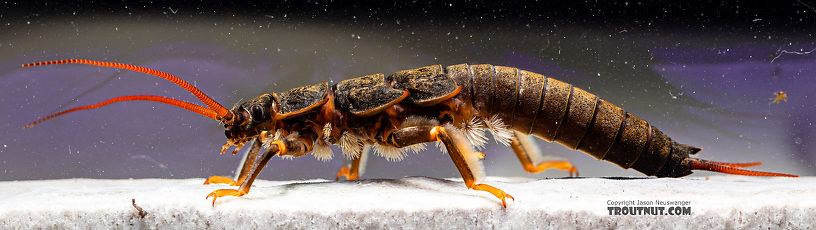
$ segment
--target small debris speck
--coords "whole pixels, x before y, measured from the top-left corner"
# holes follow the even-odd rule
[[[148,213],[145,211],[135,203],[135,199],[132,199],[132,205],[138,212],[138,216],[139,214],[140,218],[144,218]]]

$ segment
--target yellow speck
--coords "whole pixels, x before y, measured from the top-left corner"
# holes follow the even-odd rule
[[[776,103],[787,102],[788,95],[783,91],[777,91],[779,92],[774,92],[775,97],[770,99],[772,104]]]

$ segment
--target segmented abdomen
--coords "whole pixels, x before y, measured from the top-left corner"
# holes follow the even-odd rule
[[[471,102],[481,117],[486,118],[496,114],[511,128],[525,134],[531,134],[549,141],[554,141],[574,150],[580,150],[596,158],[612,162],[624,168],[632,168],[647,175],[668,176],[676,177],[685,172],[674,172],[674,167],[664,167],[674,147],[679,145],[647,122],[636,116],[590,93],[564,82],[535,73],[514,68],[484,64],[480,65],[461,64],[447,67],[447,72],[463,89],[459,96]]]

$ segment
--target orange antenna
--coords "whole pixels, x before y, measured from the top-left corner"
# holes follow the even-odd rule
[[[218,120],[217,113],[211,109],[184,101],[160,96],[150,95],[132,95],[130,96],[125,96],[113,98],[100,103],[78,107],[70,109],[49,115],[38,120],[23,126],[23,129],[29,128],[37,124],[50,119],[66,114],[77,111],[99,108],[113,103],[127,101],[149,101],[158,102],[174,106],[191,111],[212,119]]]
[[[799,176],[787,174],[767,172],[747,170],[738,168],[745,167],[755,166],[761,164],[761,162],[743,163],[731,163],[715,162],[707,161],[699,159],[691,159],[690,166],[692,170],[703,170],[736,175],[759,176],[789,177],[797,177]]]
[[[167,73],[152,69],[128,64],[78,59],[64,59],[66,60],[61,60],[31,63],[22,65],[22,67],[26,67],[46,65],[63,64],[68,64],[73,63],[91,65],[124,69],[134,71],[141,72],[165,79],[178,85],[190,92],[219,116],[227,121],[232,119],[232,113],[227,109],[202,92],[197,88],[185,81],[177,77]]]

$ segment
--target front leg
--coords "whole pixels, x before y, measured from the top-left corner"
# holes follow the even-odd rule
[[[240,185],[246,178],[251,170],[256,159],[259,153],[262,146],[261,141],[254,139],[253,144],[242,161],[240,171],[238,175],[235,180],[226,177],[218,176],[212,176],[207,179],[203,184],[227,184],[235,186]]]
[[[459,172],[468,188],[489,192],[501,200],[504,208],[506,206],[506,198],[514,199],[512,196],[497,188],[486,184],[477,184],[478,181],[484,177],[484,167],[481,161],[481,154],[475,151],[469,142],[461,131],[449,124],[442,126],[420,126],[404,128],[396,131],[388,138],[390,143],[397,147],[402,147],[427,142],[442,141],[446,148],[448,153]]]
[[[248,174],[248,178],[244,180],[238,190],[232,189],[220,189],[212,192],[205,198],[213,197],[213,207],[218,196],[219,197],[231,195],[232,196],[242,196],[248,193],[254,181],[271,158],[276,155],[301,155],[312,150],[309,148],[314,141],[309,142],[311,138],[305,137],[289,137],[282,140],[276,140],[272,142],[266,151],[260,156],[260,161],[256,162]]]

